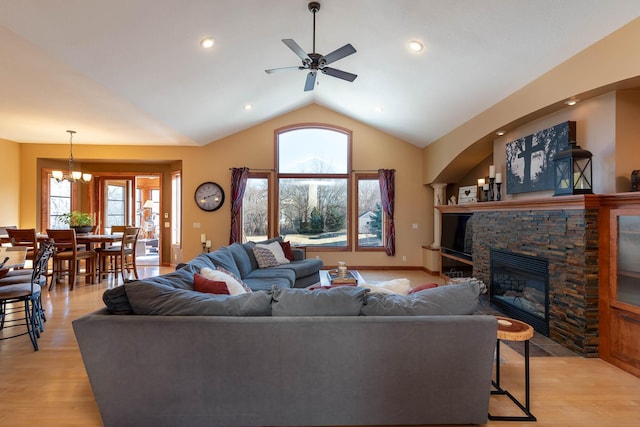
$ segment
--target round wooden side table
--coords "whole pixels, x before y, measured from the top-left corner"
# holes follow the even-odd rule
[[[496,416],[489,414],[489,420],[508,421],[537,421],[535,417],[530,411],[530,388],[529,343],[534,334],[534,330],[532,326],[522,321],[506,317],[496,316],[497,322],[496,365],[496,380],[491,382],[494,388],[490,394],[505,395],[511,399],[523,412],[526,416]],[[509,341],[524,341],[525,383],[525,403],[524,405],[515,398],[511,393],[500,386],[500,343],[502,340]]]

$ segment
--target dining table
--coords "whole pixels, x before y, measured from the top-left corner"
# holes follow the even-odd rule
[[[5,276],[11,269],[23,267],[25,263],[27,252],[27,248],[22,246],[8,247],[0,247],[0,278]]]

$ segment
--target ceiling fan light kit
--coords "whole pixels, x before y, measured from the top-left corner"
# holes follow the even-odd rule
[[[309,2],[308,7],[309,11],[313,13],[313,52],[307,53],[292,39],[282,39],[282,42],[294,52],[302,61],[302,65],[264,70],[268,75],[278,71],[299,70],[309,70],[305,83],[304,91],[310,91],[314,89],[316,82],[318,71],[333,77],[352,82],[357,78],[356,74],[351,73],[330,67],[328,65],[356,52],[356,50],[351,44],[347,44],[326,55],[316,54],[315,39],[316,28],[315,19],[315,15],[320,9],[320,2]]]

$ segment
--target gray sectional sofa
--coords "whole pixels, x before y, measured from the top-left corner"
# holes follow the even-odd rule
[[[201,255],[183,267],[167,275],[129,283],[106,291],[103,298],[107,307],[73,321],[73,327],[103,421],[105,426],[205,426],[209,427],[284,426],[484,424],[487,420],[497,323],[493,316],[473,315],[478,301],[478,285],[452,285],[424,290],[408,296],[373,294],[363,287],[342,286],[326,290],[295,289],[287,286],[293,279],[292,275],[268,277],[263,285],[253,274],[240,274],[254,288],[272,288],[239,295],[215,295],[195,292],[187,279],[216,257]],[[229,261],[227,252],[219,261]]]

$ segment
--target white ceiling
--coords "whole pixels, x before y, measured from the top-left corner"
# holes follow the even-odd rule
[[[317,103],[419,146],[424,147],[580,51],[639,16],[640,0],[321,0],[317,17],[316,51],[324,55],[350,42],[358,51],[330,66],[359,75],[353,84],[322,74],[314,92],[303,92],[306,73],[298,70],[267,75],[264,69],[299,65],[299,58],[279,40],[291,37],[308,52],[312,52],[312,16],[303,0],[0,0],[0,138],[27,143],[67,143],[67,129],[76,129],[75,144],[203,145],[310,103]],[[427,48],[420,54],[410,54],[405,45],[413,39],[422,41]],[[209,51],[199,47],[202,36],[213,36],[217,44]],[[248,102],[254,107],[247,112],[243,108]]]

